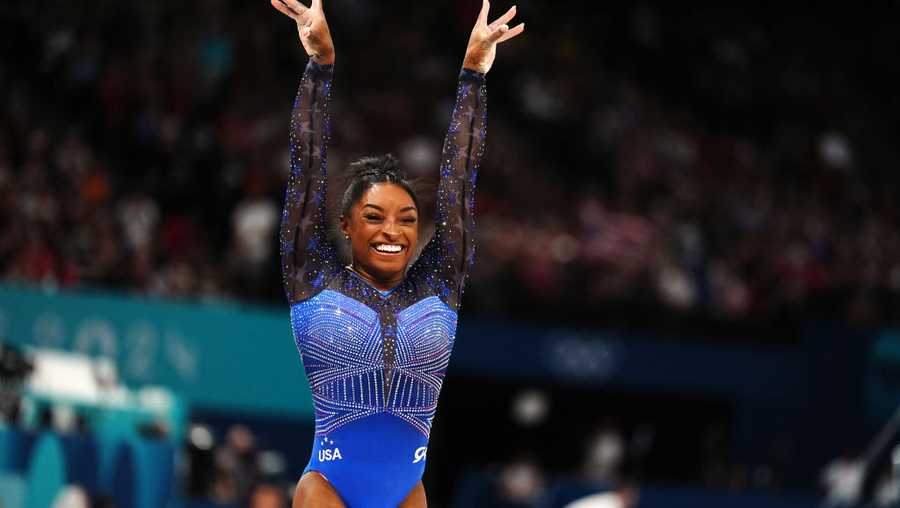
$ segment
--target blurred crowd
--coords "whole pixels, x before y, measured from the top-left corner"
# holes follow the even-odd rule
[[[896,319],[900,305],[900,214],[897,207],[896,94],[897,71],[891,64],[898,33],[879,21],[877,7],[861,7],[852,13],[822,8],[815,19],[785,6],[777,15],[753,4],[691,11],[656,1],[594,9],[535,1],[518,7],[529,33],[502,48],[489,79],[489,141],[477,191],[479,255],[465,297],[472,312],[537,317],[536,306],[562,317],[645,322],[647,313],[742,321],[820,314],[872,324]],[[282,302],[276,235],[288,165],[288,114],[305,59],[292,23],[265,3],[228,1],[119,3],[103,0],[85,6],[62,2],[6,4],[0,11],[0,278],[58,287],[108,287],[158,296]],[[354,157],[393,151],[427,194],[432,192],[458,66],[479,2],[421,3],[390,9],[362,0],[333,0],[325,5],[337,47],[330,190],[340,192],[340,172]]]
[[[296,478],[285,479],[285,461],[280,453],[270,450],[260,450],[254,432],[246,426],[238,424],[231,425],[218,442],[212,429],[202,424],[194,424],[189,434],[184,471],[181,479],[185,494],[191,498],[211,500],[219,506],[236,506],[252,508],[284,508],[292,497]]]
[[[222,508],[286,508],[293,495],[296,478],[286,479],[283,456],[275,451],[258,449],[255,435],[248,427],[239,424],[231,425],[219,441],[210,428],[200,423],[192,426],[183,454],[179,460],[178,491],[188,500],[200,500],[198,504],[187,504],[191,506],[214,506]],[[59,492],[50,508],[115,508],[119,506],[113,496],[102,494],[93,495],[81,485],[71,484]]]

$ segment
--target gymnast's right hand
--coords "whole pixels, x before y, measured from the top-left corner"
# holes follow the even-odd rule
[[[270,0],[271,4],[281,12],[296,21],[301,42],[306,52],[317,64],[330,65],[334,63],[335,55],[333,43],[322,7],[322,0],[312,0],[311,6],[307,7],[297,0]]]

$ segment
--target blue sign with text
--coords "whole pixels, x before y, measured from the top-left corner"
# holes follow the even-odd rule
[[[176,303],[169,301],[120,297],[106,294],[46,292],[38,289],[0,285],[0,339],[16,344],[81,353],[115,359],[121,381],[128,386],[162,385],[176,391],[192,404],[218,409],[275,413],[293,417],[312,417],[311,396],[291,334],[288,307],[281,312],[227,304]]]

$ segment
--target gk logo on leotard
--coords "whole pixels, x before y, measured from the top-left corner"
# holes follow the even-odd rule
[[[427,448],[428,447],[420,447],[415,450],[413,464],[420,462],[426,458]]]

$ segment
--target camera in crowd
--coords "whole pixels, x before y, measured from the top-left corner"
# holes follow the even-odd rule
[[[21,390],[27,377],[34,369],[33,361],[24,354],[21,349],[6,343],[0,342],[0,421],[16,421],[18,417],[21,395]]]

